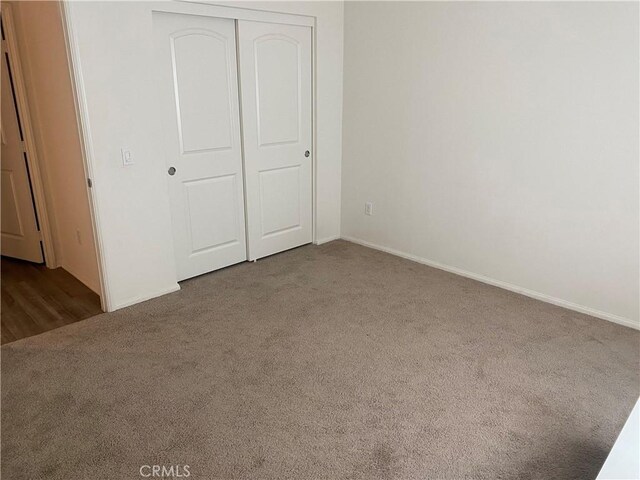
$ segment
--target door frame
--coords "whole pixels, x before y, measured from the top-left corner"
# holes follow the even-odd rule
[[[239,20],[245,20],[294,25],[310,27],[312,36],[311,55],[312,79],[312,146],[312,243],[317,244],[317,149],[316,145],[317,131],[317,73],[316,44],[317,40],[316,29],[317,20],[315,16],[300,15],[217,4],[207,0],[177,0],[172,2],[161,1],[151,2],[149,12],[159,12],[198,15]],[[96,162],[89,125],[89,113],[81,65],[79,43],[71,21],[70,0],[60,0],[60,6],[67,49],[71,78],[86,177],[89,184],[94,176]],[[109,312],[123,306],[113,303],[108,273],[109,265],[103,249],[104,241],[97,199],[94,189],[90,187],[87,191],[89,201],[99,272],[101,293],[100,297],[103,310]],[[243,170],[244,168],[244,151],[243,153]],[[242,121],[240,128],[242,136]]]
[[[7,53],[9,57],[10,67],[10,73],[12,78],[20,125],[22,129],[24,138],[23,146],[26,156],[30,186],[33,196],[35,213],[38,219],[40,231],[40,239],[43,249],[45,264],[48,268],[58,268],[58,264],[56,258],[51,230],[51,225],[46,204],[46,199],[43,179],[33,131],[33,125],[28,107],[27,96],[17,42],[12,10],[10,4],[3,2],[1,6],[3,28],[5,37],[2,41],[2,54]]]

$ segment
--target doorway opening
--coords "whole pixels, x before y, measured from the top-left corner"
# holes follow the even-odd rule
[[[88,318],[101,312],[100,283],[88,193],[60,7],[59,2],[2,2],[0,18],[2,39],[1,94],[1,167],[0,171],[1,219],[0,265],[1,279],[1,344],[8,343]]]

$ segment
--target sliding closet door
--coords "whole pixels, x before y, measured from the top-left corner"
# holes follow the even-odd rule
[[[312,238],[312,163],[310,153],[312,149],[311,96],[311,29],[307,27],[245,21],[238,21],[238,31],[245,168],[249,254],[251,260],[311,242]]]
[[[161,91],[158,101],[163,107],[162,123],[165,144],[176,260],[179,280],[194,276],[246,260],[245,224],[235,34],[235,20],[155,12],[153,18],[156,49],[157,77]]]

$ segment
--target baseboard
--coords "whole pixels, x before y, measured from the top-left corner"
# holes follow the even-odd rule
[[[316,240],[315,244],[318,245],[322,245],[322,244],[330,242],[342,238],[340,235],[333,235],[335,236],[324,237],[326,238]]]
[[[467,271],[404,252],[348,236],[342,236],[341,239],[354,243],[420,263],[432,267],[465,277],[520,294],[548,303],[592,316],[638,330],[640,330],[640,323],[623,317],[594,309],[524,288],[510,283],[497,280],[482,275]]]
[[[163,290],[158,291],[148,295],[142,295],[126,301],[116,305],[109,311],[114,311],[155,298],[161,296],[178,291],[180,288],[179,284],[176,283],[175,285]]]

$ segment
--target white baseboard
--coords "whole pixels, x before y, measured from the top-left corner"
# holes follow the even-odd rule
[[[640,331],[640,323],[620,316],[601,311],[547,295],[505,282],[497,280],[478,274],[440,263],[424,258],[355,238],[347,236],[342,236],[341,239],[354,243],[391,254],[429,266],[465,277],[520,294],[548,303],[592,316],[635,329]]]
[[[316,240],[315,244],[318,245],[319,245],[343,238],[339,235],[333,235],[335,236],[331,236]]]
[[[133,298],[114,306],[110,311],[114,311],[123,308],[155,298],[160,296],[178,291],[181,287],[176,283],[175,285],[170,287],[163,290],[158,291],[148,295],[144,295]]]

